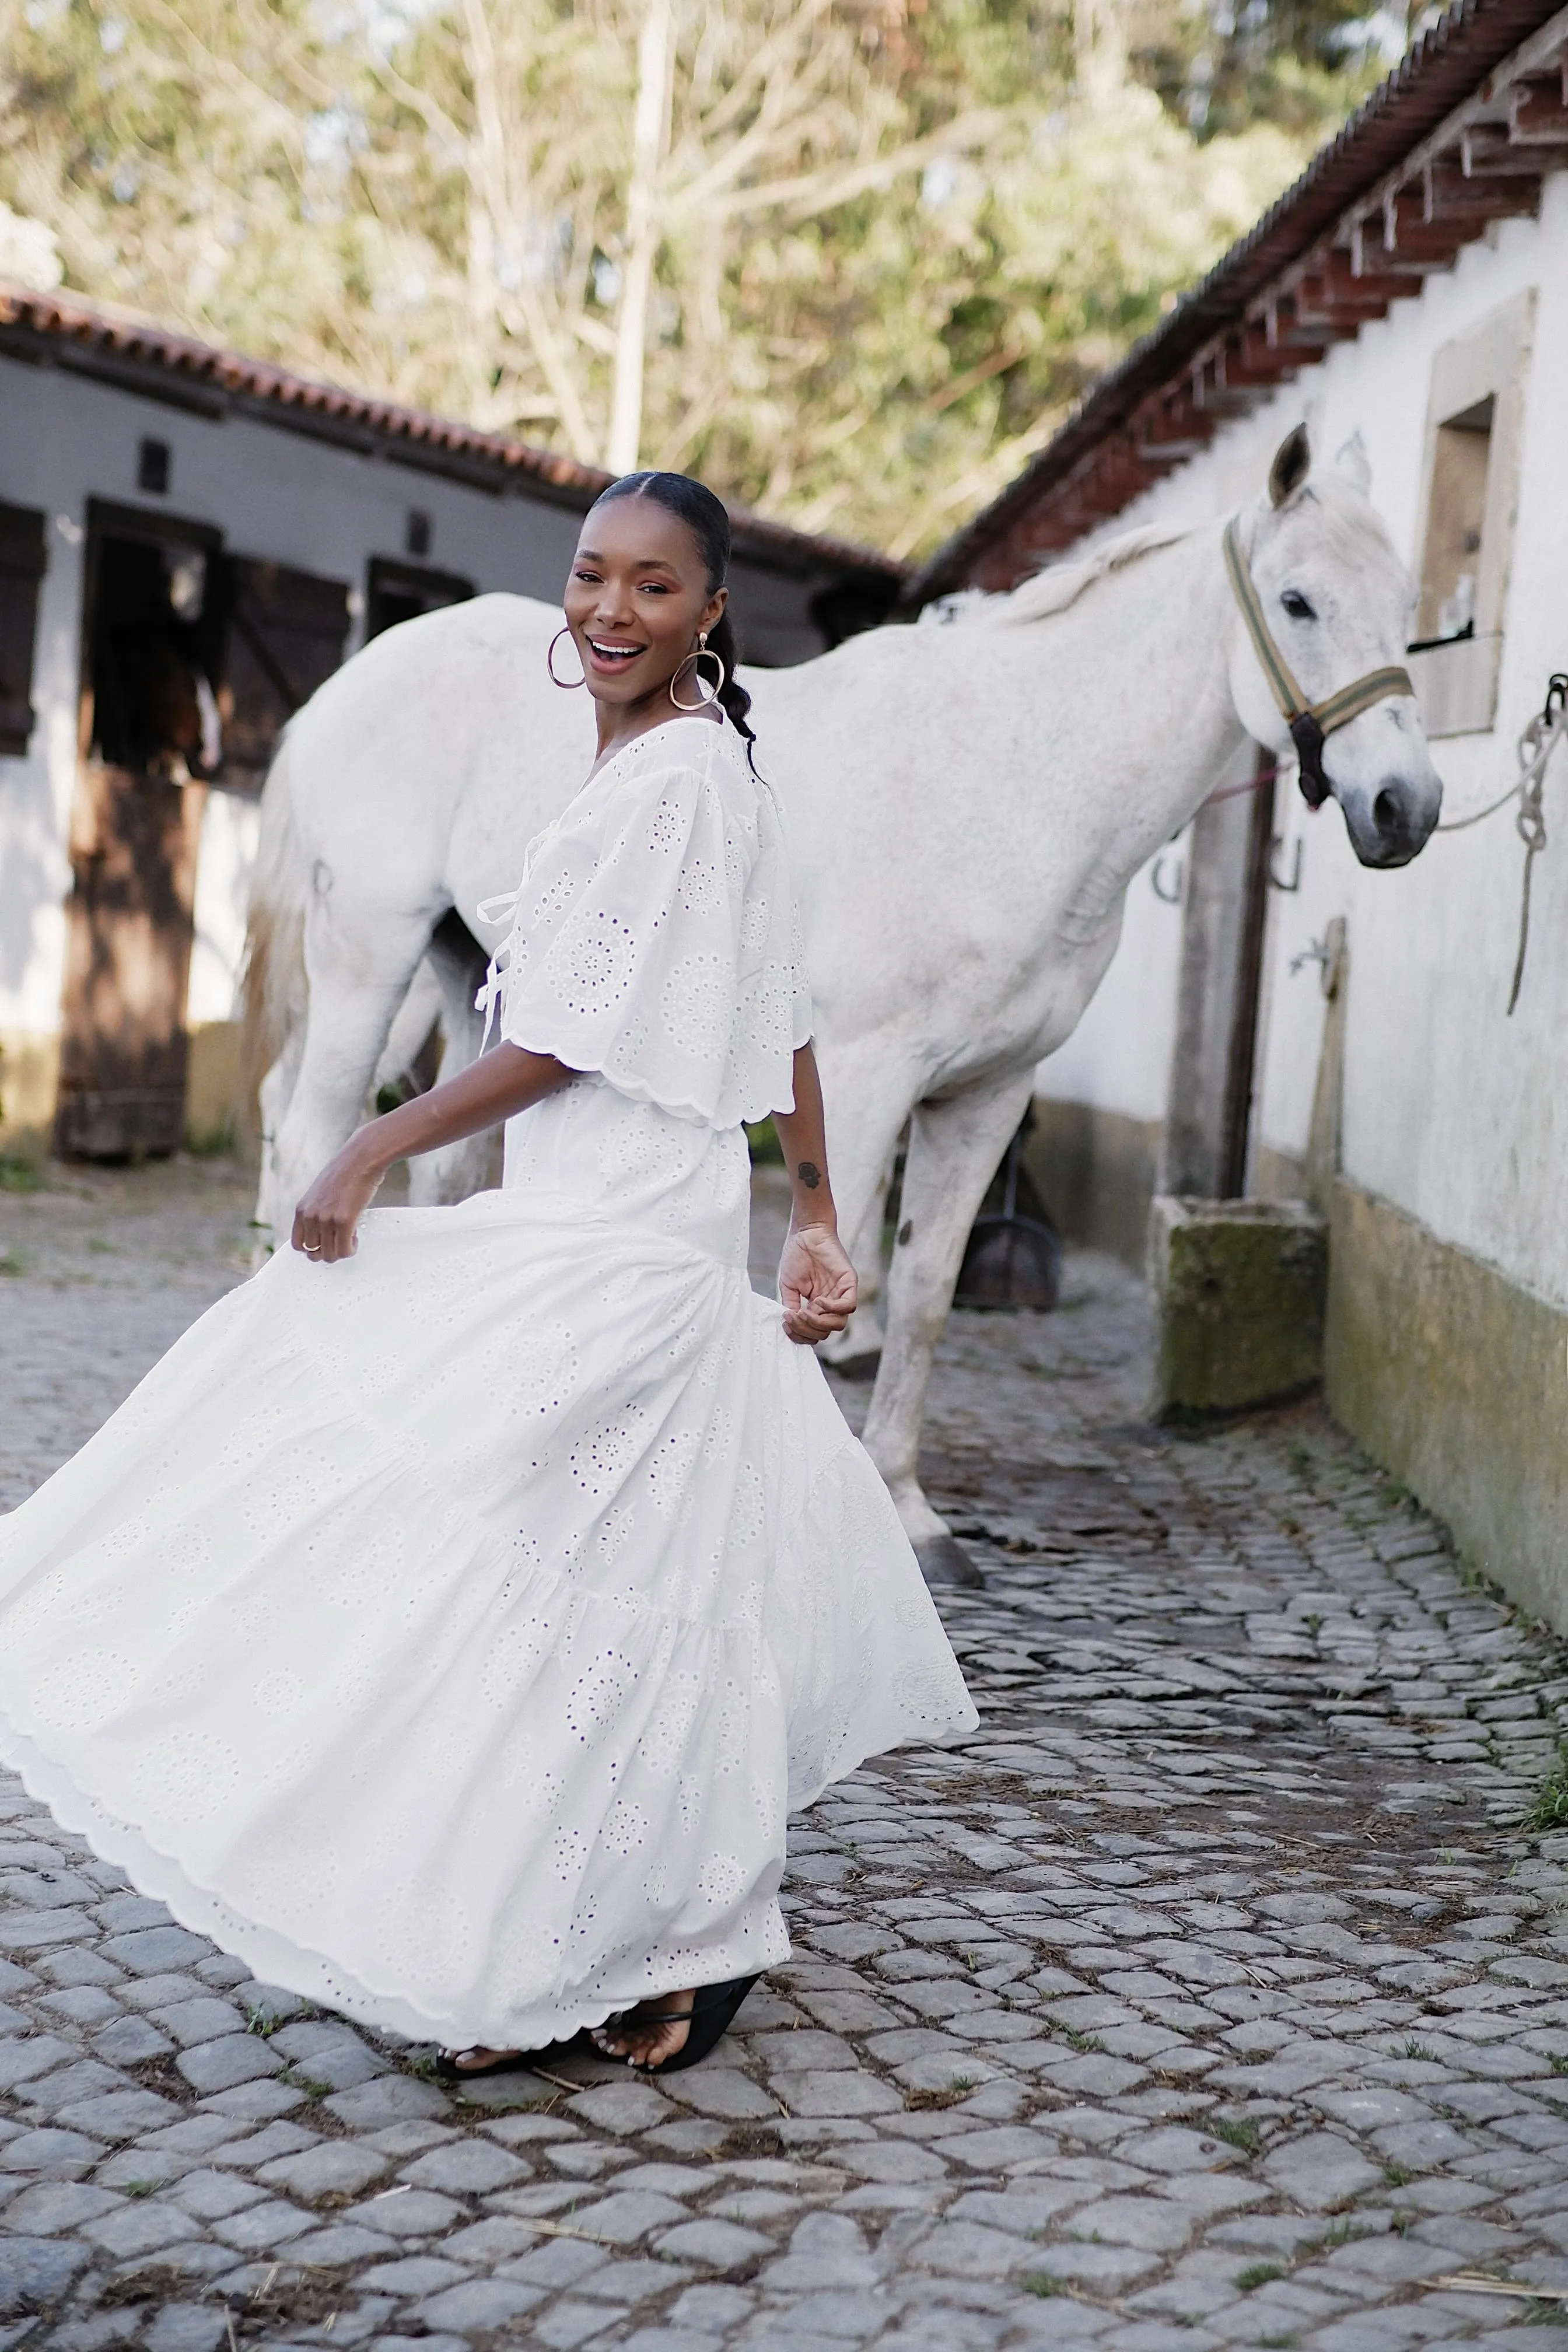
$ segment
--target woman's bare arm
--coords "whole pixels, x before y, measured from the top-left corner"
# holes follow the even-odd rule
[[[389,1167],[399,1159],[438,1149],[495,1126],[552,1093],[577,1075],[558,1060],[502,1042],[455,1077],[362,1127],[310,1186],[296,1209],[291,1246],[327,1264],[353,1254],[357,1223]]]
[[[794,1109],[773,1116],[793,1188],[792,1226],[780,1264],[780,1295],[785,1309],[784,1327],[789,1338],[806,1345],[843,1329],[857,1305],[858,1286],[853,1266],[838,1238],[836,1212],[827,1169],[823,1098],[813,1047],[809,1044],[796,1050],[794,1059]]]

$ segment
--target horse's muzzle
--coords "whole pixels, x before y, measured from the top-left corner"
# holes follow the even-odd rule
[[[1422,850],[1436,826],[1441,807],[1442,785],[1435,775],[1426,780],[1390,774],[1371,792],[1344,795],[1342,804],[1352,845],[1360,863],[1368,867],[1384,869],[1405,866]]]

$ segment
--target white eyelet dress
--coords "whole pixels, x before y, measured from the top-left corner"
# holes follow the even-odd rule
[[[531,849],[500,992],[502,1034],[583,1074],[508,1128],[505,1188],[449,1209],[372,1211],[353,1259],[322,1267],[287,1249],[192,1328],[76,1458],[0,1526],[0,1752],[65,1825],[267,1980],[410,2038],[538,2048],[651,1994],[766,1969],[789,1950],[778,1906],[786,1815],[876,1751],[967,1733],[977,1718],[884,1486],[837,1411],[816,1361],[747,1281],[748,1158],[740,1123],[791,1103],[791,1057],[810,1023],[778,814],[730,728],[694,719],[657,729],[606,764]]]

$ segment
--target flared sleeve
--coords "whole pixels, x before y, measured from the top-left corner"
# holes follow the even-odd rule
[[[696,721],[658,730],[636,741],[594,781],[531,851],[499,983],[500,1034],[509,1042],[604,1077],[624,1095],[720,1129],[793,1107],[793,1051],[811,1035],[811,1003],[781,820],[772,792],[752,774],[730,730]]]

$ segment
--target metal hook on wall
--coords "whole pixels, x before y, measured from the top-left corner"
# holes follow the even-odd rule
[[[1182,899],[1184,879],[1184,866],[1180,859],[1174,860],[1175,869],[1173,887],[1168,888],[1162,887],[1162,872],[1166,859],[1163,852],[1155,860],[1151,872],[1151,884],[1157,898],[1167,905],[1179,905]]]
[[[1293,842],[1293,856],[1289,880],[1283,879],[1277,870],[1277,855],[1285,845],[1278,835],[1270,841],[1268,877],[1270,887],[1286,895],[1295,895],[1300,890],[1302,867],[1302,839],[1299,835]]]

